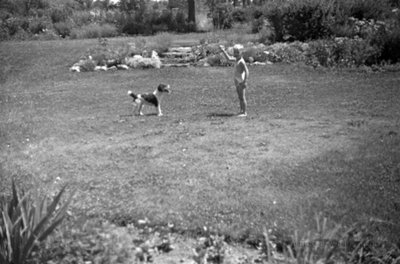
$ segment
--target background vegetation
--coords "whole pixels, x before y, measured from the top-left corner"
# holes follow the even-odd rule
[[[381,1],[367,0],[309,0],[293,1],[277,0],[255,1],[251,4],[246,2],[219,3],[218,1],[206,1],[205,4],[208,8],[207,18],[199,15],[196,23],[189,22],[185,4],[177,5],[172,2],[156,2],[141,0],[123,0],[114,5],[109,1],[76,0],[60,1],[38,0],[0,0],[0,40],[10,40],[74,38],[82,39],[87,38],[110,37],[125,35],[150,35],[166,31],[179,33],[238,28],[238,25],[247,25],[249,32],[260,34],[256,42],[271,44],[276,42],[313,41],[312,46],[321,52],[321,61],[328,60],[323,55],[334,56],[329,61],[342,60],[342,56],[348,56],[344,60],[357,62],[354,64],[376,64],[384,62],[395,63],[399,61],[400,39],[400,14],[398,0],[385,0]],[[345,42],[335,43],[334,38],[345,38]]]

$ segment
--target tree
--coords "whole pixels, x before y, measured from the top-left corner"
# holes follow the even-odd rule
[[[188,0],[188,21],[194,23],[196,22],[195,15],[195,0]]]

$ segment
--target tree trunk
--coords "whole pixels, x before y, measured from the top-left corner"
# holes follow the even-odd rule
[[[188,21],[191,22],[195,23],[195,0],[188,0]]]

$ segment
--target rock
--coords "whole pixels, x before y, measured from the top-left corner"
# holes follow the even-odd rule
[[[162,63],[157,53],[158,52],[152,51],[152,53],[151,58],[144,58],[143,56],[139,55],[134,55],[133,57],[129,57],[125,59],[125,64],[132,68],[157,68],[157,69],[161,68]]]
[[[75,65],[75,63],[70,69],[71,72],[80,72],[81,70],[79,65]]]
[[[115,66],[120,70],[128,70],[129,68],[130,67],[124,64],[119,64]]]
[[[190,65],[190,63],[166,63],[168,64],[164,64],[161,66],[166,67],[189,67]]]
[[[81,59],[70,68],[70,71],[74,72],[78,72],[93,71],[95,68],[96,64],[94,60],[93,60],[91,56],[90,56],[87,58]]]
[[[115,59],[110,59],[106,61],[106,66],[109,67],[116,66],[118,63],[119,62]]]
[[[97,71],[107,71],[108,70],[107,66],[95,66],[94,70]]]
[[[134,55],[133,57],[129,57],[125,58],[125,64],[132,68],[137,68],[139,64],[143,59],[144,58],[140,55]]]
[[[179,53],[188,53],[192,52],[192,48],[190,47],[172,47],[174,48],[170,48],[169,47],[168,52]]]

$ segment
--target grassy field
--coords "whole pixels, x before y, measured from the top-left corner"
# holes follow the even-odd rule
[[[18,184],[48,192],[55,192],[64,182],[79,190],[71,208],[77,213],[111,219],[120,224],[126,224],[145,217],[156,223],[174,222],[179,230],[195,230],[203,226],[212,226],[238,240],[246,239],[264,226],[291,229],[307,230],[316,213],[322,213],[335,221],[348,224],[369,219],[380,219],[388,222],[381,224],[381,231],[398,240],[400,212],[400,78],[398,72],[386,72],[368,73],[364,71],[312,69],[304,66],[277,64],[265,66],[251,66],[248,94],[249,115],[246,119],[233,116],[238,112],[238,104],[231,78],[232,69],[223,67],[205,68],[171,68],[109,72],[72,73],[67,70],[89,48],[97,44],[97,40],[22,42],[0,42],[0,173],[0,194],[9,193],[11,176],[16,175]],[[150,92],[161,82],[170,84],[173,91],[162,104],[164,117],[156,117],[154,108],[144,108],[145,117],[132,116],[132,105],[126,91]],[[127,41],[123,39],[116,39],[111,42]]]

